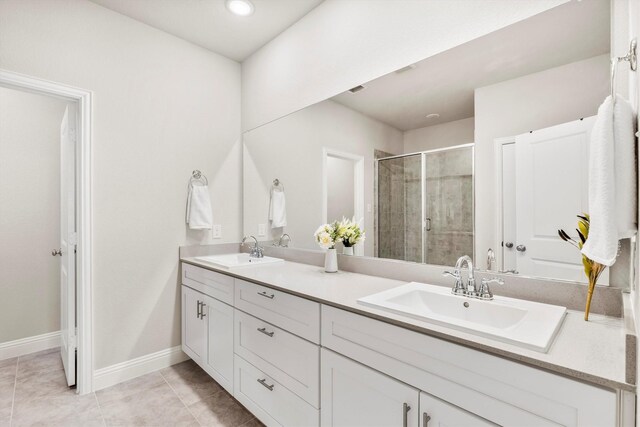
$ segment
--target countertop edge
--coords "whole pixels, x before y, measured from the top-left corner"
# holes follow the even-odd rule
[[[598,376],[540,360],[531,357],[513,353],[484,344],[429,329],[373,313],[319,298],[276,285],[249,278],[224,268],[218,268],[214,266],[183,258],[179,258],[181,262],[236,278],[280,291],[303,298],[383,322],[459,345],[516,362],[591,384],[615,390],[636,392],[636,385],[632,383],[621,382]],[[627,352],[626,379],[629,379],[629,352]],[[633,375],[635,380],[635,350]],[[626,333],[628,345],[630,334]]]

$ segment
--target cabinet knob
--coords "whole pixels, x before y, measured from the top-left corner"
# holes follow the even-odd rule
[[[524,245],[518,245],[516,248],[517,251],[521,252],[525,252],[526,250],[526,246]]]
[[[507,242],[506,241],[505,246],[509,249],[513,248],[514,244],[511,242]]]
[[[61,249],[54,249],[53,251],[52,249],[51,255],[54,256],[61,256],[62,254]]]

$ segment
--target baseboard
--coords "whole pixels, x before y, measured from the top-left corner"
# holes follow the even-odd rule
[[[176,346],[127,361],[96,370],[94,374],[93,386],[95,391],[109,387],[136,377],[162,369],[186,360],[190,357],[181,351],[181,346]]]
[[[3,343],[0,343],[0,360],[7,359],[45,350],[61,346],[60,345],[60,331],[56,331],[50,333],[24,338]]]

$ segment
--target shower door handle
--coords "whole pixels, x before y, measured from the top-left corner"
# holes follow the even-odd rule
[[[426,218],[425,223],[426,232],[427,231],[431,231],[431,218]]]

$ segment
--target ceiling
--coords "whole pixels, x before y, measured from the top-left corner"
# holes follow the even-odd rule
[[[356,93],[346,92],[331,98],[346,106],[403,131],[471,117],[474,115],[474,89],[610,52],[610,1],[570,2],[417,63],[414,68],[403,72],[394,72],[365,84],[365,89]],[[436,119],[427,119],[426,114],[437,113],[441,116]]]
[[[225,0],[90,0],[93,2],[217,53],[240,62],[285,30],[322,2],[324,0],[251,0],[255,7],[255,11],[251,16],[241,17],[233,15],[225,8]]]

